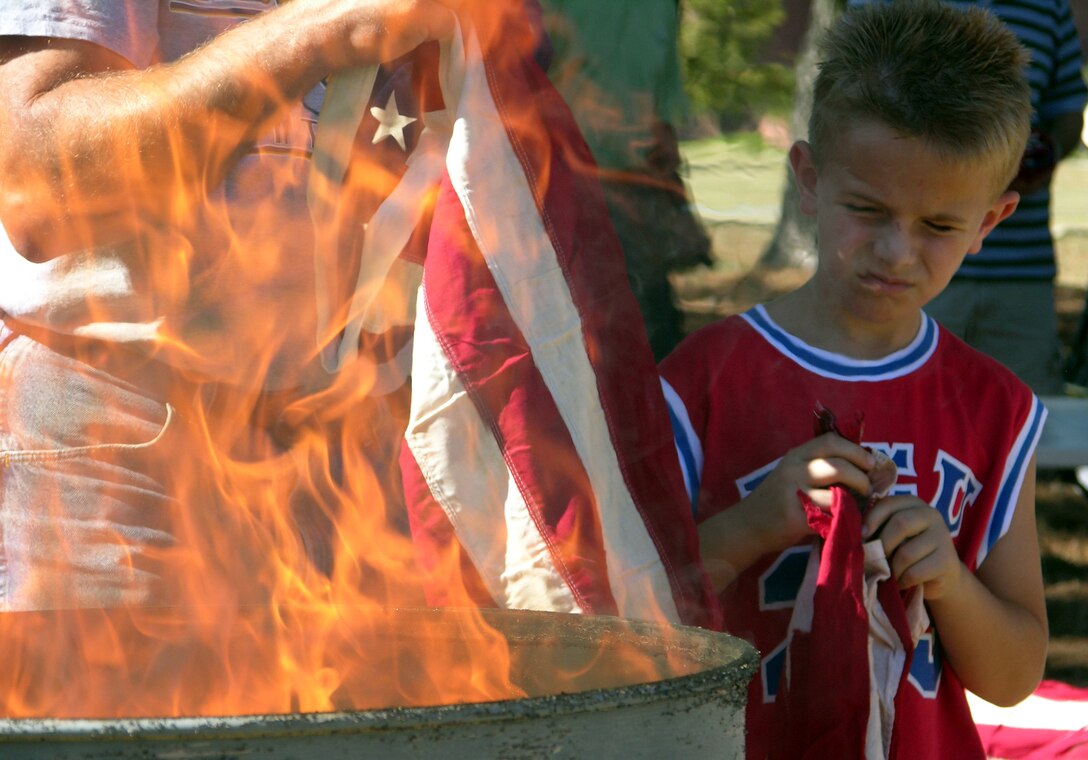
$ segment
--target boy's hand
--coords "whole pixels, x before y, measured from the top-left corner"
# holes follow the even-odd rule
[[[868,538],[879,535],[894,576],[902,589],[921,586],[925,600],[939,599],[951,593],[959,583],[966,569],[958,557],[947,526],[938,510],[915,496],[898,495],[887,497],[876,503],[863,518],[864,537]]]
[[[765,555],[780,552],[813,534],[798,492],[802,492],[816,505],[829,510],[832,501],[831,486],[842,485],[866,495],[871,488],[867,471],[874,466],[874,456],[864,448],[835,433],[826,433],[791,450],[782,458],[754,491],[731,508],[723,510],[700,522],[699,533],[703,563],[716,592],[720,592],[735,580],[737,576]]]
[[[802,492],[814,503],[824,509],[831,508],[831,486],[842,486],[861,494],[868,494],[871,488],[868,472],[874,465],[874,456],[864,448],[835,433],[826,433],[790,450],[745,501],[759,506],[749,514],[758,521],[767,551],[781,550],[792,545],[812,532],[797,492]]]

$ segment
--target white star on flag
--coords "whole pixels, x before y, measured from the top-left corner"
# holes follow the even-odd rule
[[[372,115],[378,120],[379,124],[371,143],[376,144],[387,137],[393,137],[402,149],[406,151],[406,145],[403,128],[418,120],[413,117],[405,116],[399,113],[394,92],[390,96],[385,108],[375,106],[371,108]]]

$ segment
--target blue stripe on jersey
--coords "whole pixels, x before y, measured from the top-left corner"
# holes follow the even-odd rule
[[[813,347],[786,332],[771,319],[761,304],[740,315],[758,332],[779,351],[806,369],[824,377],[843,380],[878,382],[892,379],[911,373],[926,362],[936,349],[938,341],[938,329],[935,321],[922,312],[922,322],[918,335],[907,347],[878,360],[859,360]]]
[[[701,443],[690,422],[689,416],[681,398],[665,379],[660,379],[667,406],[675,444],[678,454],[687,492],[692,505],[692,513],[696,515],[703,460]]]
[[[975,566],[981,566],[991,548],[1007,532],[1015,511],[1017,500],[1021,491],[1028,464],[1040,438],[1047,414],[1047,410],[1038,397],[1033,397],[1033,404],[1026,422],[1010,452],[990,517],[984,540],[979,549]]]

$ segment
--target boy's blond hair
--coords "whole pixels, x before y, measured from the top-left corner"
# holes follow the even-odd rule
[[[1025,71],[1029,56],[1011,31],[989,11],[975,7],[956,9],[936,0],[897,0],[891,3],[871,3],[849,9],[830,29],[824,40],[809,124],[809,139],[817,166],[826,157],[837,135],[853,124],[874,119],[907,136],[923,139],[951,162],[990,163],[997,171],[997,193],[1004,190],[1017,172],[1030,130],[1032,106]]]

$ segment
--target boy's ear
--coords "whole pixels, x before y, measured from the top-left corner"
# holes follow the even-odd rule
[[[816,192],[818,176],[818,172],[813,158],[811,145],[805,141],[796,141],[791,147],[789,154],[789,160],[799,192],[800,210],[807,215],[815,215],[817,207]]]
[[[1015,211],[1021,198],[1018,192],[1009,190],[1003,193],[994,203],[987,212],[982,221],[975,237],[968,250],[968,254],[974,254],[980,251],[984,240],[991,230]]]

